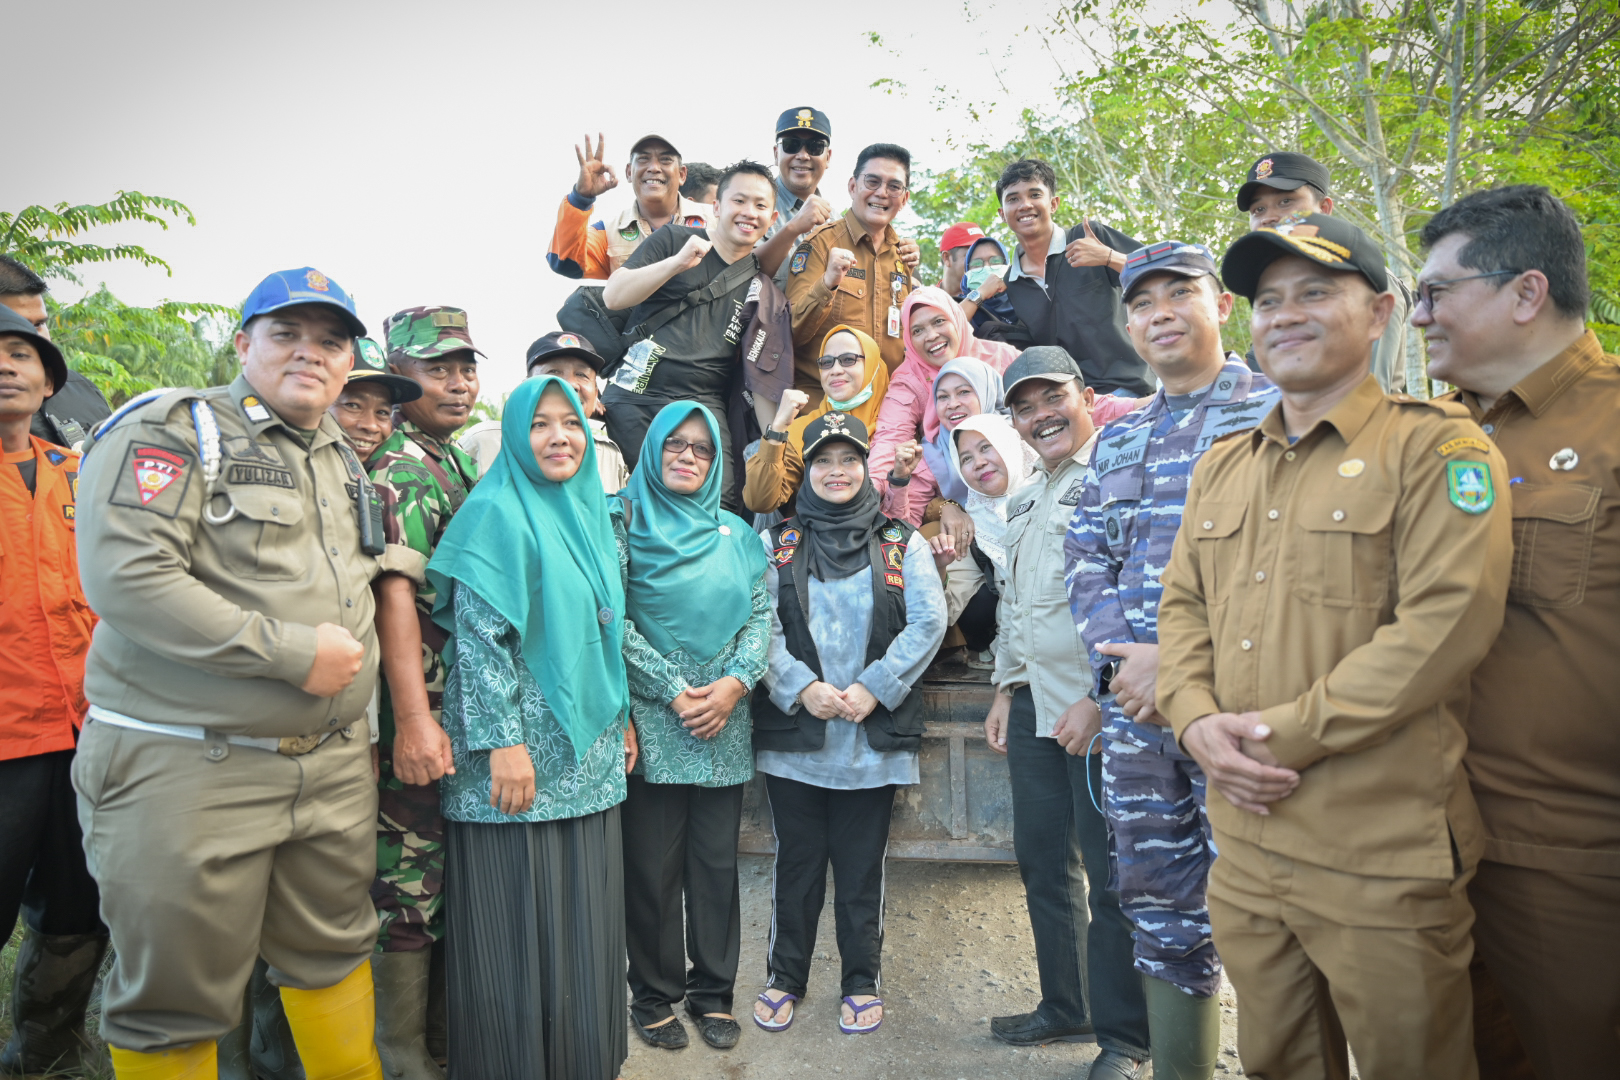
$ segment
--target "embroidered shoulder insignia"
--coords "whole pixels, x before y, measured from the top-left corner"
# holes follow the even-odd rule
[[[1480,514],[1489,510],[1494,504],[1494,491],[1488,464],[1466,461],[1447,462],[1447,479],[1449,499],[1453,505],[1468,514]]]
[[[1469,449],[1488,454],[1491,448],[1489,444],[1483,440],[1471,437],[1459,437],[1447,441],[1436,447],[1435,453],[1443,457],[1464,449]]]

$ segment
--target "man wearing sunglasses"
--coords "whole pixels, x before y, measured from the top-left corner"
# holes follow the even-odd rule
[[[1484,855],[1469,889],[1478,957],[1492,977],[1538,1077],[1600,1076],[1614,1068],[1620,1009],[1620,949],[1611,923],[1620,901],[1620,689],[1612,673],[1620,622],[1620,371],[1585,322],[1590,296],[1582,229],[1571,210],[1542,186],[1519,185],[1471,194],[1431,218],[1420,237],[1428,252],[1411,321],[1427,339],[1430,375],[1460,388],[1455,394],[1509,463],[1516,550],[1502,633],[1472,678],[1465,763],[1484,828]],[[1483,1007],[1489,998],[1476,994],[1475,1036],[1502,1029]],[[1478,1043],[1482,1067],[1509,1057],[1499,1045]]]
[[[777,176],[775,180],[778,215],[757,252],[763,267],[774,274],[780,288],[786,289],[788,257],[801,238],[833,217],[831,205],[821,194],[819,185],[831,161],[830,120],[819,110],[806,106],[784,111],[778,119],[774,152]]]
[[[820,345],[833,326],[843,324],[862,331],[877,341],[885,364],[892,373],[905,356],[899,310],[912,288],[917,252],[915,242],[902,241],[891,222],[909,202],[910,153],[896,144],[876,143],[861,150],[847,187],[853,204],[847,213],[809,232],[798,245],[788,264],[787,296],[791,306],[796,358],[794,388],[806,393],[812,408],[824,397],[816,365]]]
[[[604,138],[600,133],[593,151],[588,135],[582,148],[575,146],[580,168],[578,179],[561,203],[547,261],[553,270],[568,278],[605,281],[657,229],[672,222],[691,228],[707,228],[712,222],[712,207],[683,197],[680,190],[689,177],[680,152],[664,137],[651,133],[633,143],[625,172],[631,183],[634,200],[613,219],[589,220],[596,199],[619,185],[619,179],[605,159]]]

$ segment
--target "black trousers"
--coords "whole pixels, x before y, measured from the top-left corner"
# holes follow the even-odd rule
[[[20,908],[33,931],[52,936],[105,932],[99,916],[99,891],[87,868],[70,771],[75,751],[61,751],[0,761],[0,941],[9,940]]]
[[[774,872],[772,925],[767,957],[767,986],[801,997],[805,994],[825,890],[827,867],[831,862],[835,888],[835,926],[842,971],[840,995],[876,995],[880,984],[884,913],[884,862],[896,786],[838,791],[768,774],[766,780],[777,843]]]
[[[1054,739],[1036,737],[1036,712],[1028,686],[1014,691],[1007,735],[1007,743],[1014,815],[1014,848],[1026,894],[1042,991],[1038,1013],[1055,1024],[1080,1024],[1090,1017],[1100,1046],[1141,1059],[1148,1057],[1149,1039],[1146,1004],[1139,974],[1134,967],[1132,927],[1120,908],[1118,893],[1108,889],[1109,848],[1106,821],[1093,803],[1087,785],[1102,799],[1102,755],[1069,755]]]
[[[609,437],[621,448],[628,469],[633,470],[639,460],[648,427],[666,403],[652,402],[611,385],[604,393],[602,400]],[[728,423],[727,402],[720,398],[699,397],[690,399],[707,406],[714,415],[720,432],[721,444],[715,463],[723,463],[726,470],[722,487],[722,507],[736,514],[741,508],[740,493],[741,463],[733,459],[733,435]]]
[[[999,600],[987,585],[982,585],[965,606],[956,624],[963,635],[967,648],[974,652],[982,652],[988,649],[995,638],[997,630],[997,611]]]
[[[740,949],[740,899],[737,854],[744,785],[710,788],[687,784],[657,784],[632,774],[622,809],[626,921],[632,1018],[643,1027],[672,1016],[672,1004],[685,998],[691,1013],[731,1013]]]

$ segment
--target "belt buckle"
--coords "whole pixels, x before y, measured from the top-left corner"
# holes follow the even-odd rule
[[[284,737],[279,740],[277,751],[284,756],[300,756],[306,754],[316,748],[323,739],[320,734],[292,737]]]

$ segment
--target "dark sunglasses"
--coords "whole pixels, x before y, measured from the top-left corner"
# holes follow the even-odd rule
[[[826,138],[815,137],[785,136],[778,139],[778,143],[785,154],[790,155],[795,155],[803,151],[808,153],[812,156],[819,156],[825,152],[829,144]]]
[[[695,457],[702,460],[713,460],[716,454],[715,446],[707,442],[692,442],[676,436],[672,436],[665,439],[663,443],[663,450],[678,456],[690,448]]]
[[[825,355],[818,358],[816,362],[819,369],[824,370],[830,370],[836,365],[848,368],[852,368],[861,363],[864,358],[861,354],[846,353],[839,355]]]

